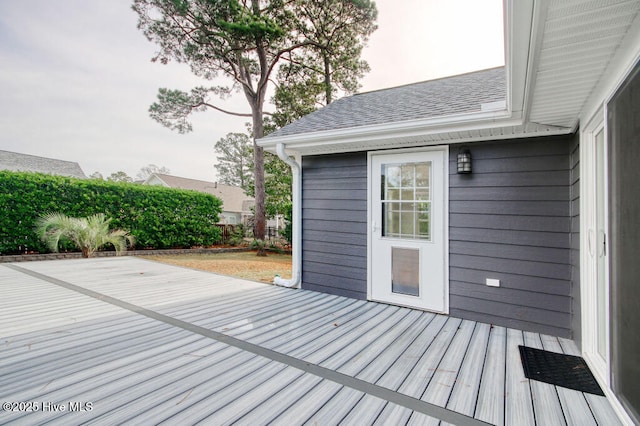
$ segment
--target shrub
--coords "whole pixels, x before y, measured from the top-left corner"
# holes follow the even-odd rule
[[[74,218],[58,213],[49,213],[37,218],[35,229],[36,233],[52,252],[58,252],[60,242],[67,239],[82,251],[82,256],[89,259],[101,247],[105,245],[112,245],[118,254],[127,249],[127,245],[133,245],[135,238],[126,231],[118,229],[114,230],[109,230],[110,219],[106,218],[104,214],[98,214],[83,218]]]
[[[267,256],[266,249],[267,247],[267,243],[263,240],[255,239],[251,242],[249,247],[253,250],[257,250],[257,256],[261,256],[263,257]]]
[[[36,219],[43,213],[57,212],[74,217],[87,217],[101,212],[112,219],[111,225],[116,228],[128,229],[135,238],[137,248],[184,248],[213,245],[220,237],[220,230],[216,227],[222,203],[219,199],[211,195],[192,191],[172,189],[163,187],[80,179],[31,173],[0,171],[0,254],[47,251],[47,247],[37,236],[34,229]]]
[[[235,226],[228,239],[228,244],[232,246],[236,246],[244,244],[245,240],[246,231],[244,225],[240,224]]]

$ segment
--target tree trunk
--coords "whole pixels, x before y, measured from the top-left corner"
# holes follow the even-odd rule
[[[265,241],[266,221],[265,190],[264,155],[263,148],[257,145],[256,140],[264,137],[263,109],[269,74],[269,66],[267,53],[263,45],[264,41],[261,36],[256,36],[255,44],[257,47],[256,52],[260,69],[260,77],[254,92],[251,82],[251,74],[246,64],[243,64],[246,78],[245,94],[251,106],[252,114],[254,139],[253,143],[254,151],[254,182],[255,186],[254,239]],[[260,16],[260,0],[251,0],[252,8],[253,12],[256,16]]]
[[[252,105],[254,141],[253,140],[254,154],[254,158],[255,206],[254,237],[259,240],[265,240],[266,222],[265,195],[264,153],[262,148],[257,145],[256,140],[264,136],[264,129],[262,113],[262,104],[257,105]]]
[[[331,74],[331,68],[329,58],[327,55],[324,55],[324,83],[325,87],[326,105],[329,105],[332,101],[332,97]]]

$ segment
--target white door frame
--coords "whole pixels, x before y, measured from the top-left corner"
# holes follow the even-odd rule
[[[584,357],[601,383],[610,389],[610,338],[607,332],[606,347],[606,356],[602,357],[598,352],[597,308],[598,252],[600,244],[600,238],[597,228],[597,178],[596,165],[597,159],[596,136],[601,130],[604,135],[604,163],[605,171],[604,196],[605,203],[604,210],[604,228],[608,230],[609,217],[608,196],[608,175],[607,164],[608,156],[607,152],[608,142],[604,107],[598,111],[587,125],[581,135],[580,152],[581,173],[580,183],[580,281],[582,348]],[[609,307],[609,265],[607,260],[605,264],[604,275],[606,284],[605,291],[605,316],[606,328],[610,330]]]
[[[367,296],[368,300],[373,300],[372,295],[372,290],[373,284],[372,275],[373,219],[374,221],[372,208],[373,202],[373,197],[377,196],[372,187],[373,178],[372,173],[372,157],[379,155],[387,155],[411,153],[439,151],[443,153],[443,174],[442,178],[443,214],[443,226],[442,235],[444,255],[443,275],[444,297],[444,309],[438,312],[449,314],[449,145],[442,145],[440,146],[434,146],[415,148],[399,149],[368,152],[367,175],[367,282]]]

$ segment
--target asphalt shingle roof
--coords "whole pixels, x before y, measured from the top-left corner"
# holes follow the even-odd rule
[[[27,172],[33,172],[64,176],[80,178],[86,178],[86,176],[77,162],[68,161],[49,158],[13,152],[0,150],[0,170],[18,171]]]
[[[270,134],[266,138],[300,134],[406,121],[420,119],[426,119],[467,113],[480,112],[483,104],[506,100],[506,84],[504,66],[470,73],[359,94],[337,100],[329,105],[306,116]]]

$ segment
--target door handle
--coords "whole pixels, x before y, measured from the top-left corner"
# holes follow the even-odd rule
[[[604,231],[600,230],[599,232],[601,236],[601,241],[598,241],[599,248],[598,251],[598,256],[601,257],[606,256],[606,243],[607,245],[606,238],[606,234]]]

